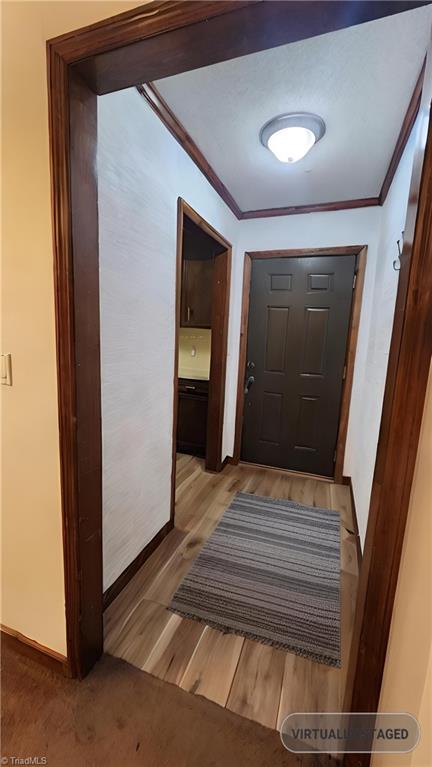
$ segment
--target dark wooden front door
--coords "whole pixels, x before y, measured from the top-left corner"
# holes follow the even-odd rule
[[[248,331],[245,404],[242,443],[242,460],[332,477],[337,437],[356,260],[355,255],[341,256],[297,257],[254,259],[252,263]]]

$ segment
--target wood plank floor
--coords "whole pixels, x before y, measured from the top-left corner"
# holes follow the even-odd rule
[[[241,715],[271,728],[277,728],[287,714],[294,711],[341,711],[353,621],[358,578],[357,549],[348,487],[321,480],[292,475],[286,472],[242,464],[237,466],[227,465],[220,474],[205,473],[202,460],[180,454],[177,459],[177,470],[175,527],[105,613],[105,651],[121,658],[151,674],[197,695],[201,695]],[[222,633],[204,625],[169,612],[166,608],[180,583],[233,497],[238,490],[338,510],[341,517],[342,669],[335,669],[235,635]]]

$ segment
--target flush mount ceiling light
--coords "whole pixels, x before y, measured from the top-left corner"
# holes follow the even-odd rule
[[[272,152],[279,161],[286,163],[294,163],[300,160],[307,154],[317,141],[321,139],[326,129],[323,119],[317,115],[309,113],[291,113],[274,118],[264,125],[260,133],[261,143]]]

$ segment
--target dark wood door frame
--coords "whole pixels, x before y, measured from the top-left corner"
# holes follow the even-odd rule
[[[85,676],[102,651],[101,486],[97,218],[93,215],[98,194],[95,161],[97,140],[96,93],[108,92],[164,76],[157,68],[162,62],[167,74],[175,73],[413,8],[424,3],[385,2],[274,2],[185,2],[155,2],[48,42],[48,83],[52,198],[61,473],[68,664],[71,674]],[[432,349],[432,138],[430,128],[427,149],[419,144],[411,192],[383,414],[353,645],[350,660],[347,710],[375,711],[378,706],[383,672]],[[370,763],[369,755],[347,755],[346,767],[364,767]],[[429,119],[430,91],[420,110]],[[87,206],[76,198],[85,191]]]
[[[178,204],[176,281],[176,318],[174,368],[173,443],[172,486],[172,516],[174,512],[177,422],[178,408],[178,353],[181,301],[183,224],[185,215],[190,219],[203,231],[224,248],[223,252],[216,256],[213,277],[212,322],[210,375],[209,388],[206,451],[205,464],[207,470],[218,472],[222,466],[222,445],[225,398],[229,307],[231,273],[232,245],[184,200],[179,197]]]
[[[246,359],[249,313],[249,303],[252,261],[256,259],[317,257],[356,255],[356,278],[353,294],[345,366],[345,376],[343,384],[334,473],[335,482],[343,482],[343,467],[355,361],[367,255],[367,245],[356,245],[343,247],[262,251],[246,252],[244,258],[243,283],[240,335],[236,415],[235,437],[233,461],[236,465],[240,461],[244,405],[244,383],[246,375]]]

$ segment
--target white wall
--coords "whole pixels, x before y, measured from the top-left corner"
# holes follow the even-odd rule
[[[98,147],[102,391],[103,477],[103,533],[104,589],[108,587],[169,519],[170,496],[175,308],[175,280],[177,213],[177,197],[182,197],[233,244],[233,259],[236,263],[237,220],[176,141],[172,137],[134,88],[98,99]],[[229,336],[228,368],[231,364],[233,336]]]
[[[397,242],[404,230],[416,134],[418,127],[417,123],[408,142],[381,212],[380,233],[377,255],[368,340],[366,357],[362,357],[356,401],[352,416],[352,431],[356,434],[355,447],[349,458],[349,469],[347,473],[351,474],[356,505],[360,536],[363,544],[365,537],[381,416],[398,281],[398,273],[393,268],[393,261],[398,255]]]

